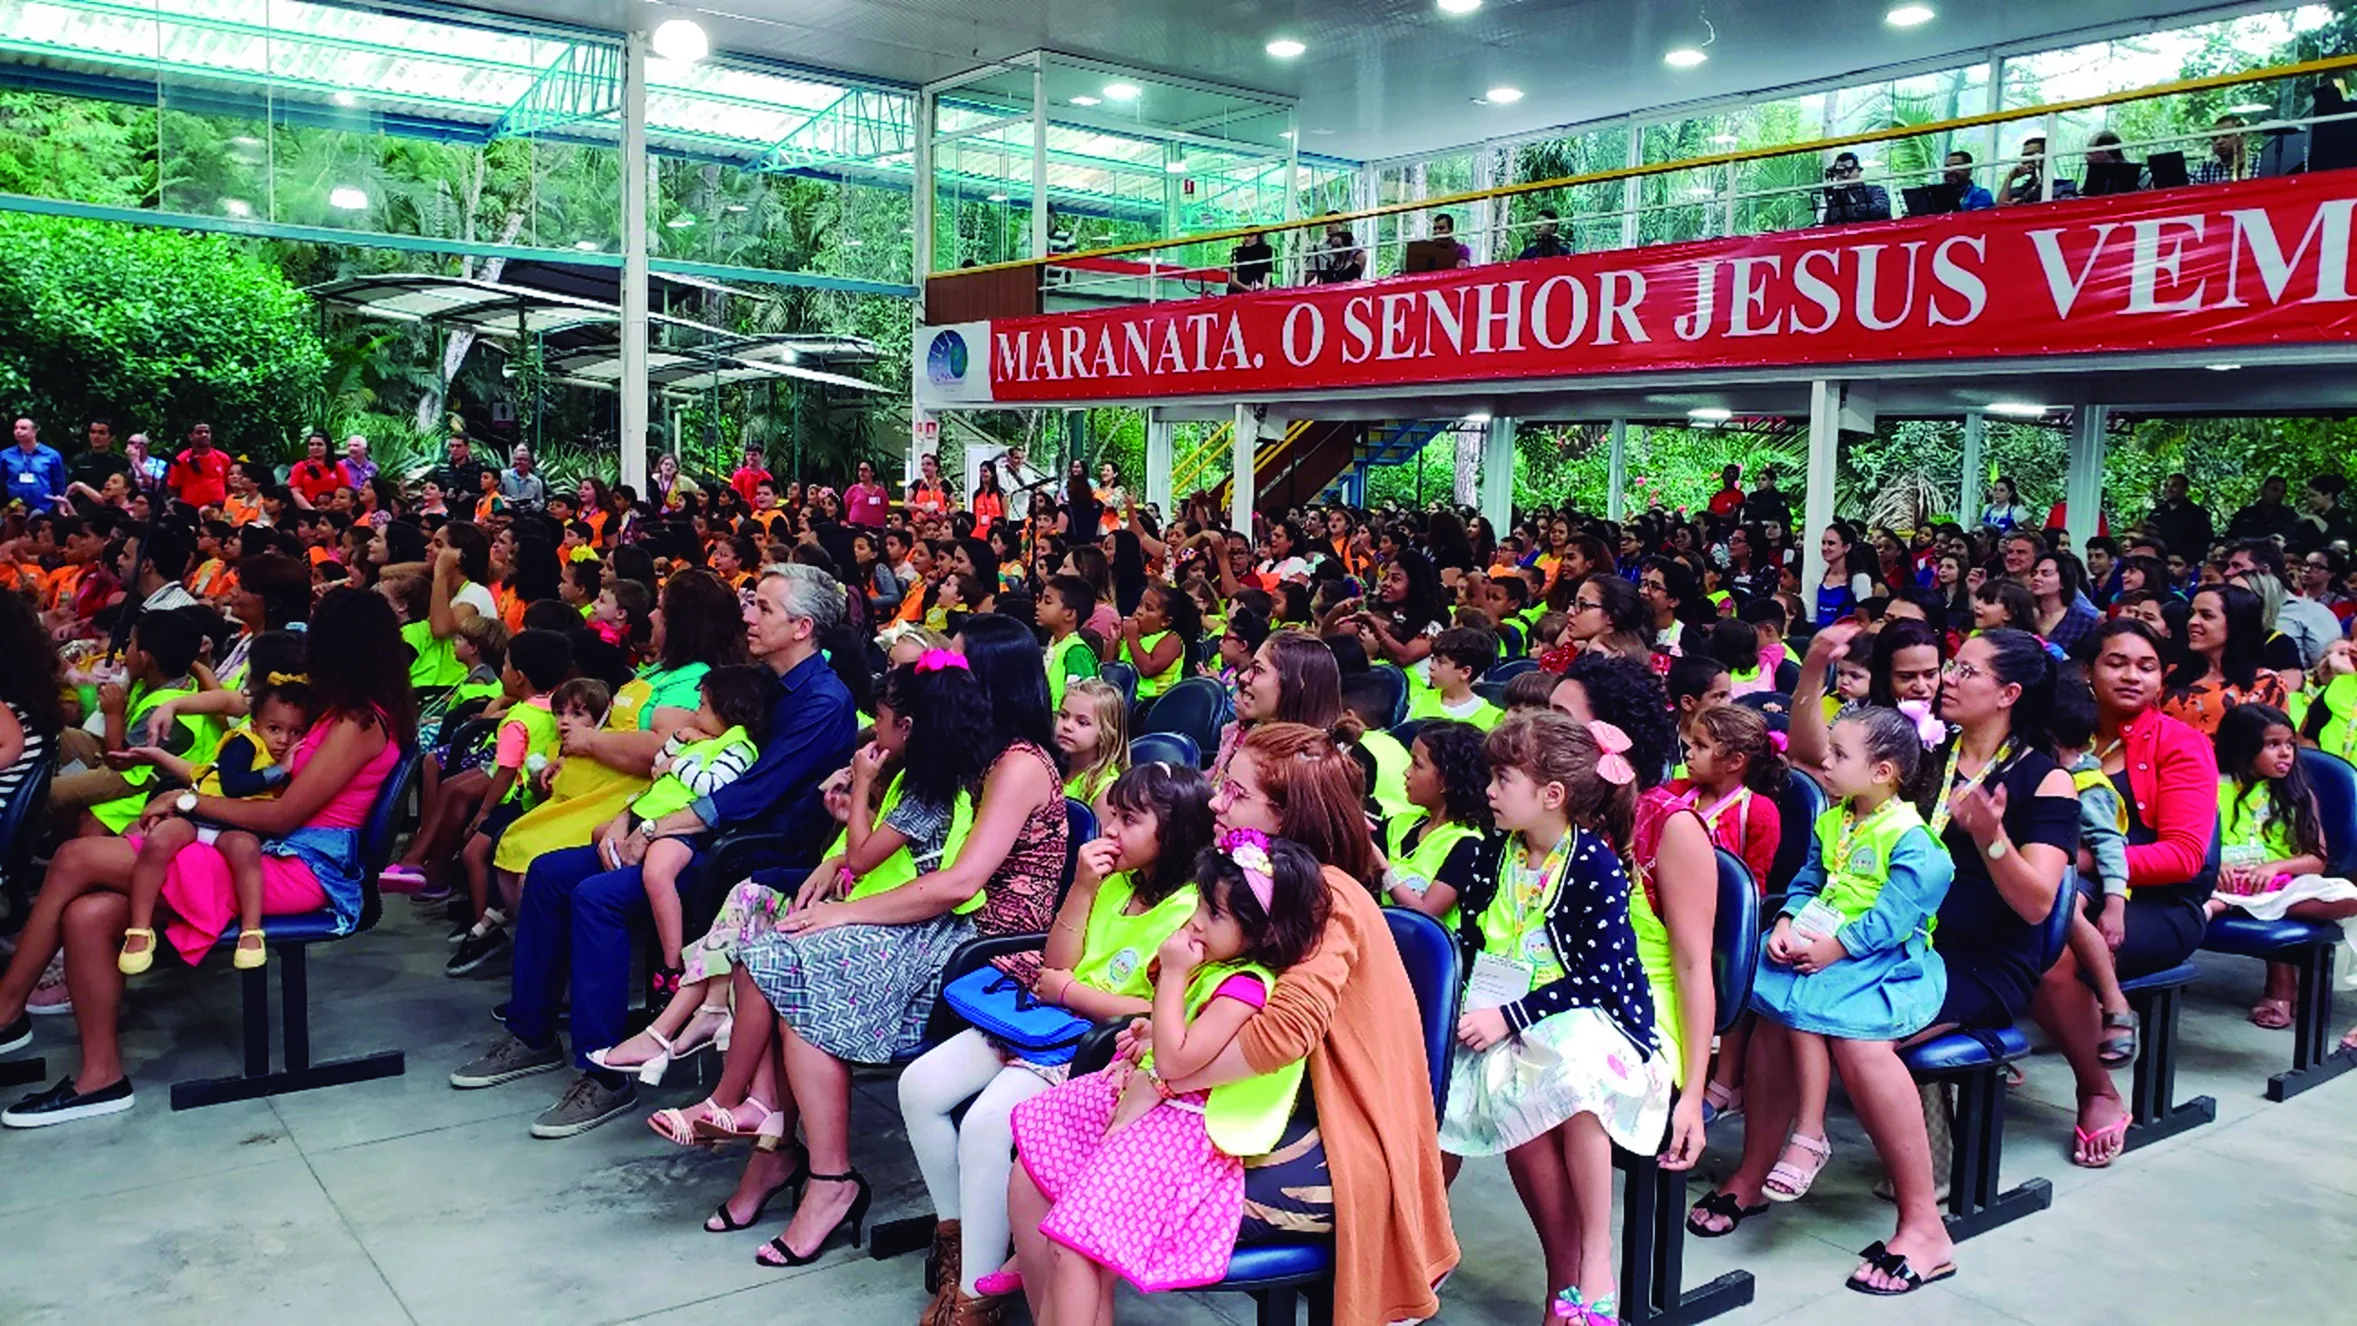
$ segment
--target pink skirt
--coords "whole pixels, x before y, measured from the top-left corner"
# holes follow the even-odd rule
[[[1117,1272],[1143,1293],[1179,1290],[1214,1284],[1226,1275],[1244,1209],[1244,1175],[1241,1161],[1218,1150],[1207,1134],[1200,1092],[1167,1101],[1110,1137],[1105,1134],[1122,1094],[1115,1074],[1109,1070],[1072,1079],[1015,1107],[1011,1122],[1019,1157],[1030,1177],[1052,1204],[1040,1227],[1043,1236]]]
[[[189,965],[195,966],[239,920],[231,869],[216,846],[192,842],[171,859],[160,896],[172,914],[163,935]],[[329,898],[315,878],[309,865],[298,857],[265,854],[261,856],[262,910],[266,916],[309,913],[329,907]],[[137,849],[143,837],[132,833],[124,839]]]

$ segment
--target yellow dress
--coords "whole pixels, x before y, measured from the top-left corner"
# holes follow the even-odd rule
[[[654,781],[648,776],[620,771],[592,759],[566,759],[552,782],[549,799],[518,818],[499,838],[492,863],[497,870],[521,875],[540,854],[587,846],[596,829],[611,820]],[[707,665],[691,664],[667,673],[652,668],[617,691],[603,730],[629,732],[648,731],[656,708],[697,708],[697,692]]]

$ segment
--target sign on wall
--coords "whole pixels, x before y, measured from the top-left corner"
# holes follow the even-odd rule
[[[917,398],[927,405],[1057,403],[1212,395],[1265,399],[1303,390],[1559,378],[1603,373],[1786,366],[1838,368],[1889,362],[2338,342],[2357,334],[2357,295],[2349,280],[2357,169],[1495,265],[1382,280],[920,329],[915,340]]]

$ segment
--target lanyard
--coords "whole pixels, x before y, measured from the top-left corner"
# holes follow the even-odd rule
[[[1940,785],[1940,790],[1929,826],[1933,839],[1940,839],[1951,818],[1951,793],[1978,789],[1993,772],[2004,767],[2011,752],[2011,741],[2008,737],[1980,772],[1959,785],[1955,781],[1963,743],[1960,738],[1951,751]]]
[[[1902,799],[1894,794],[1861,820],[1851,810],[1845,809],[1842,828],[1836,842],[1833,854],[1827,861],[1828,871],[1845,870],[1853,842],[1859,833],[1885,816]]]
[[[1567,826],[1562,837],[1546,854],[1535,871],[1523,864],[1524,853],[1512,848],[1514,878],[1510,894],[1515,934],[1523,933],[1530,908],[1535,903],[1544,904],[1567,863],[1570,847],[1577,830]],[[1536,876],[1536,887],[1524,883],[1525,878]]]

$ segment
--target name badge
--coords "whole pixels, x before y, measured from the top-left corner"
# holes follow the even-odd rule
[[[1522,999],[1530,992],[1533,972],[1528,964],[1484,951],[1475,954],[1472,969],[1462,1002],[1467,1012],[1500,1007]]]

